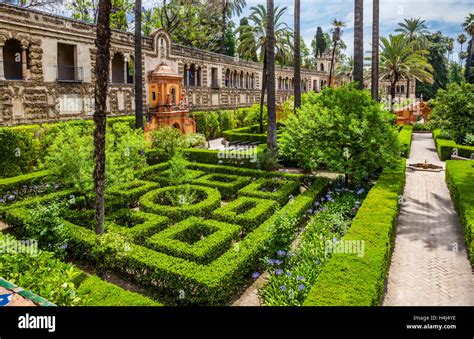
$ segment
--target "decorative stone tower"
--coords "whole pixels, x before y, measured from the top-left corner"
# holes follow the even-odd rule
[[[145,132],[149,132],[157,128],[162,125],[168,125],[179,129],[184,134],[196,133],[196,124],[194,119],[189,116],[189,110],[183,91],[182,76],[173,72],[171,68],[167,63],[163,61],[157,67],[154,71],[149,72],[148,76],[149,84],[149,103],[147,111],[147,122],[145,126]]]

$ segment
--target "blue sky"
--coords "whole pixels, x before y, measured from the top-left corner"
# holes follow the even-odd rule
[[[425,20],[430,31],[440,30],[446,35],[455,38],[462,32],[461,24],[469,13],[474,11],[474,0],[463,0],[459,1],[449,0],[380,0],[380,23],[381,35],[385,36],[393,32],[396,28],[398,23],[405,18],[420,17]],[[345,53],[351,56],[353,52],[353,14],[354,0],[335,0],[331,1],[315,0],[301,0],[301,33],[308,47],[319,25],[326,31],[330,30],[330,22],[335,18],[342,20],[347,24],[343,34],[343,39],[348,47]],[[371,49],[372,0],[364,0],[364,48],[367,52]],[[293,28],[293,0],[275,0],[275,6],[288,7],[287,13],[284,17],[284,21]],[[259,4],[266,4],[266,0],[247,0],[247,5],[242,16],[248,16],[251,7]],[[455,43],[455,53],[459,52],[460,45]],[[465,43],[462,50],[467,50]],[[234,18],[237,23],[240,19]]]

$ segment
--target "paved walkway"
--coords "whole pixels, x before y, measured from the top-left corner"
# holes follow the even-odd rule
[[[468,260],[459,219],[454,209],[445,180],[445,172],[432,172],[414,171],[407,169],[405,190],[398,223],[395,245],[388,277],[387,291],[383,305],[390,306],[427,306],[474,305],[474,279],[470,264]],[[438,158],[431,134],[418,134],[414,133],[410,157],[407,163],[420,163],[426,160],[434,165],[446,166]]]

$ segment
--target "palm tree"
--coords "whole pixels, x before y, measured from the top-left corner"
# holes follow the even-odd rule
[[[144,128],[143,113],[143,89],[142,80],[143,82],[142,73],[142,40],[141,36],[142,16],[142,0],[136,0],[135,7],[135,54],[134,58],[135,66],[134,64],[135,86],[135,127],[142,129]]]
[[[378,101],[379,93],[379,30],[379,19],[380,11],[379,0],[373,0],[373,11],[372,34],[372,57],[371,80],[371,94],[373,99]]]
[[[413,47],[415,50],[428,48],[429,43],[427,37],[431,33],[427,30],[426,21],[419,18],[411,18],[407,19],[404,19],[404,22],[398,24],[399,27],[394,31],[401,33],[411,42],[414,42]]]
[[[405,36],[401,35],[390,35],[389,38],[383,37],[381,39],[382,52],[380,56],[380,69],[381,79],[390,81],[390,89],[391,101],[390,108],[392,112],[397,82],[404,78],[413,78],[419,81],[427,83],[433,83],[433,69],[425,57],[429,52],[426,50],[415,50],[414,43],[409,41]]]
[[[460,45],[459,61],[461,64],[461,60],[460,56],[463,52],[463,44],[466,43],[467,39],[466,35],[462,33],[458,36],[457,41]]]
[[[300,47],[301,43],[300,32],[300,0],[295,0],[294,17],[294,77],[295,81],[294,90],[294,106],[295,110],[300,107],[301,101],[301,52]]]
[[[363,38],[363,0],[354,0],[354,7],[354,81],[358,82],[358,86],[360,89],[364,89],[363,74],[364,55]]]
[[[267,64],[267,105],[268,113],[267,136],[267,147],[272,158],[276,158],[277,153],[276,118],[276,106],[275,99],[276,95],[275,91],[275,30],[274,21],[275,17],[274,12],[274,5],[273,0],[267,0],[267,37],[266,42]]]
[[[333,74],[335,59],[336,52],[338,44],[341,40],[341,37],[343,33],[343,27],[345,27],[345,23],[339,20],[335,19],[334,19],[332,23],[332,29],[331,27],[332,36],[332,40],[333,44],[331,60],[329,74],[329,85],[331,88],[333,79]]]
[[[96,230],[97,234],[104,234],[105,200],[105,154],[106,112],[107,109],[106,104],[107,98],[109,73],[111,32],[110,25],[111,0],[100,0],[98,7],[98,15],[96,39],[97,55],[95,69],[95,111],[93,117],[95,126],[94,135],[94,156],[95,164],[93,173],[94,181],[95,205],[95,216]]]
[[[266,48],[267,50],[267,24],[268,20],[267,9],[262,5],[257,5],[256,7],[252,7],[249,20],[253,25],[239,27],[240,33],[241,43],[240,47],[242,51],[249,51],[256,48],[258,52],[260,61],[263,62],[262,81],[260,104],[260,133],[263,133],[263,109],[265,96],[267,75],[267,65],[268,67]],[[287,50],[288,42],[288,34],[290,30],[286,23],[280,21],[286,10],[286,7],[280,9],[277,5],[274,9],[273,21],[274,25],[274,36],[275,42],[274,46],[277,54],[280,54]]]
[[[408,41],[412,43],[414,51],[419,50],[426,50],[429,46],[429,41],[427,37],[430,33],[427,29],[426,22],[420,18],[411,18],[403,20],[405,21],[398,24],[399,28],[394,31],[401,33]],[[411,79],[407,78],[407,82],[406,97],[409,98],[410,94],[410,85]]]
[[[227,28],[227,20],[230,20],[234,14],[239,15],[241,14],[243,9],[246,5],[246,0],[222,0],[222,22],[221,33],[220,50],[223,55],[225,52],[225,35]]]
[[[473,55],[472,56],[474,49],[474,13],[470,13],[465,19],[465,21],[462,25],[462,26],[467,33],[471,37],[470,42],[468,46],[468,54],[466,62],[465,73],[465,75],[466,81],[470,82],[471,72],[471,66]]]

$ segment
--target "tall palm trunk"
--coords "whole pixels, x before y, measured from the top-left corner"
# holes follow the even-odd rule
[[[371,93],[373,100],[378,101],[379,97],[379,35],[379,17],[380,11],[379,0],[373,0],[373,12],[372,35],[372,59],[371,82]]]
[[[467,82],[470,82],[471,75],[472,59],[472,55],[474,48],[474,36],[471,36],[471,39],[469,43],[468,42],[467,52],[467,56],[465,70],[465,78]]]
[[[142,81],[143,83],[142,70],[142,37],[141,39],[142,14],[141,10],[142,6],[142,0],[136,0],[135,9],[135,56],[134,60],[135,64],[134,66],[135,70],[135,124],[136,128],[144,129],[143,112],[143,88]]]
[[[264,56],[263,62],[262,81],[261,95],[260,102],[260,108],[259,125],[260,123],[259,130],[260,134],[264,134],[263,123],[263,116],[265,97],[266,88],[267,66],[267,58],[266,49],[265,47],[263,52]]]
[[[105,154],[106,112],[106,105],[108,86],[109,72],[111,31],[110,24],[111,0],[100,0],[98,10],[98,16],[96,41],[97,53],[95,69],[95,111],[93,117],[95,126],[94,135],[94,157],[95,163],[93,175],[94,179],[95,207],[95,215],[96,231],[99,235],[104,233],[105,195]]]
[[[267,63],[267,79],[266,83],[267,91],[268,125],[267,128],[267,147],[273,157],[276,157],[277,153],[276,120],[275,88],[275,46],[274,23],[274,4],[273,0],[267,0],[267,39],[266,43]]]
[[[333,77],[334,67],[335,55],[337,44],[336,40],[335,42],[334,40],[333,45],[332,54],[330,67],[329,76],[329,86],[331,89],[332,85]]]
[[[398,78],[395,79],[395,80],[391,82],[390,87],[390,111],[393,112],[394,112],[394,107],[396,92],[396,83],[398,82]]]
[[[220,46],[220,50],[223,55],[225,52],[225,37],[227,26],[227,9],[228,3],[227,5],[227,0],[223,0],[222,17],[221,37]]]
[[[406,94],[406,98],[408,99],[410,95],[410,87],[411,83],[410,78],[407,78],[407,83]]]
[[[294,92],[294,104],[295,110],[300,107],[301,103],[301,64],[300,35],[300,0],[295,0],[294,19],[294,77],[295,81]]]
[[[358,86],[360,89],[364,89],[363,76],[363,60],[364,56],[363,54],[364,50],[363,41],[363,0],[355,0],[354,15],[354,78],[357,83],[358,81]]]

